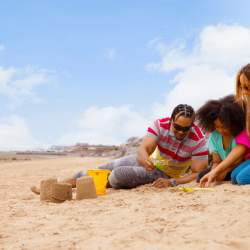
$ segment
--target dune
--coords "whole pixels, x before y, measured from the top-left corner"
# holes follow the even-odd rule
[[[0,164],[0,217],[1,221],[0,228],[0,249],[82,249],[86,250],[97,249],[121,250],[126,249],[146,249],[150,250],[167,249],[250,249],[250,186],[236,186],[226,183],[215,187],[214,191],[196,191],[192,193],[187,193],[177,189],[156,189],[148,185],[129,190],[118,190],[108,189],[107,194],[94,199],[76,200],[66,201],[61,204],[41,202],[38,196],[30,192],[30,186],[37,184],[43,179],[57,176],[59,180],[69,176],[82,169],[92,168],[109,160],[104,158],[59,157],[52,159],[6,162]],[[195,182],[185,186],[196,186]]]

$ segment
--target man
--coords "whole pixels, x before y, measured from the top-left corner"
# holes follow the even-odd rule
[[[195,179],[197,174],[207,166],[208,160],[208,151],[206,145],[206,140],[200,129],[194,124],[195,112],[191,106],[184,104],[180,104],[174,108],[170,118],[157,119],[148,130],[138,151],[137,156],[133,155],[119,159],[100,167],[100,168],[113,170],[109,177],[109,184],[114,188],[130,188],[149,183],[153,183],[153,186],[161,188],[187,183]]]

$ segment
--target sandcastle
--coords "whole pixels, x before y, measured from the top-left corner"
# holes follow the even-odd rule
[[[56,183],[52,185],[52,198],[60,201],[71,200],[72,200],[72,185],[67,183]]]
[[[43,201],[52,201],[53,203],[52,192],[52,186],[57,183],[57,179],[51,178],[50,179],[44,180],[41,181],[40,186],[40,200]]]
[[[40,199],[41,201],[45,201],[57,203],[63,202],[67,200],[71,200],[72,198],[72,188],[71,184],[65,183],[59,183],[58,184],[57,179],[51,178],[52,179],[43,180],[41,181],[40,186]]]
[[[54,178],[49,178],[51,179],[42,180],[40,184],[40,200],[43,201],[51,202],[55,203],[59,203],[63,202],[67,200],[72,200],[72,185],[67,183],[59,182]],[[76,182],[76,199],[79,200],[92,198],[96,198],[97,197],[95,185],[92,177],[88,176],[83,176],[85,177],[79,178]]]
[[[76,199],[78,200],[92,198],[96,198],[97,196],[96,194],[96,190],[94,182],[92,177],[89,176],[85,176],[78,179],[77,178],[76,185]]]

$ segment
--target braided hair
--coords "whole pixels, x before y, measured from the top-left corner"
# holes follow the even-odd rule
[[[193,121],[195,117],[195,112],[193,108],[189,105],[185,104],[180,104],[176,106],[173,111],[171,115],[171,120],[175,121],[178,117],[183,116],[187,118],[191,118]]]

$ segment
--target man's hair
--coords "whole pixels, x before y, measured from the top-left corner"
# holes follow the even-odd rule
[[[244,129],[245,123],[245,114],[243,110],[239,104],[235,100],[235,95],[230,95],[223,98],[216,100],[210,100],[200,107],[196,113],[196,119],[203,130],[207,132],[211,132],[215,130],[214,123],[215,119],[219,119],[223,126],[231,132],[233,136],[235,136]]]
[[[178,105],[174,108],[172,113],[171,116],[171,120],[175,121],[178,117],[183,116],[189,118],[191,118],[193,121],[195,117],[195,113],[194,110],[190,105],[184,104],[180,104]]]

